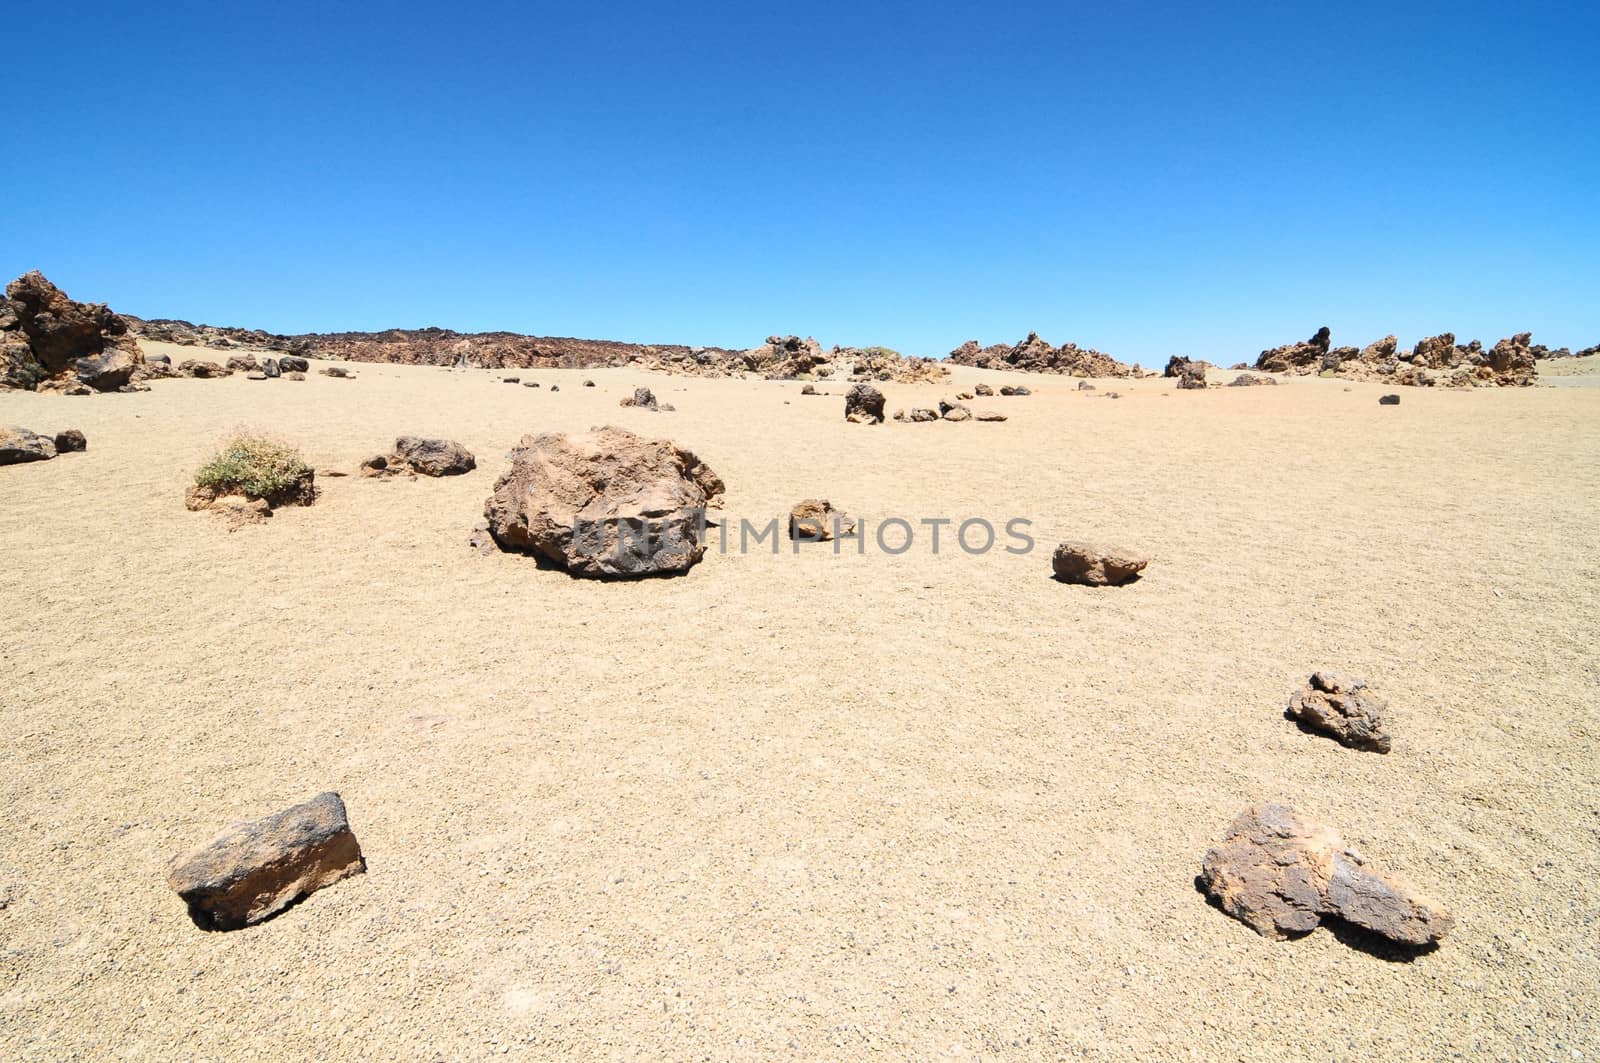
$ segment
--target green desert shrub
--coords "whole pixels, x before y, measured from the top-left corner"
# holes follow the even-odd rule
[[[295,447],[262,436],[242,433],[227,440],[217,454],[197,470],[194,478],[196,487],[217,496],[239,494],[252,499],[265,499],[270,505],[293,504],[309,504],[314,496],[314,473]]]

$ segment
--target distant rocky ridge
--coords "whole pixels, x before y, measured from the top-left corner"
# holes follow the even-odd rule
[[[1345,379],[1378,381],[1417,386],[1529,386],[1535,382],[1538,357],[1564,357],[1568,353],[1531,345],[1531,333],[1524,332],[1498,342],[1486,352],[1476,339],[1465,345],[1456,345],[1454,333],[1444,333],[1419,340],[1412,350],[1399,349],[1397,337],[1391,334],[1362,348],[1331,346],[1331,330],[1323,326],[1308,340],[1262,351],[1254,366],[1258,370],[1296,375],[1317,374]]]
[[[743,350],[522,335],[508,332],[462,333],[442,328],[290,335],[204,325],[169,319],[127,318],[135,333],[149,340],[220,349],[243,347],[290,352],[307,357],[355,361],[485,368],[586,368],[627,366],[689,376],[726,377],[749,374],[782,379],[817,377],[904,382],[935,381],[948,377],[948,369],[933,359],[910,358],[885,348],[850,348],[836,346],[826,352],[815,339],[773,335],[759,346]]]
[[[1056,349],[1034,332],[1030,332],[1023,341],[1008,347],[1004,343],[982,348],[976,340],[970,340],[950,352],[947,359],[950,363],[980,368],[1059,374],[1081,377],[1134,377],[1146,374],[1137,367],[1125,364],[1097,350],[1080,348],[1069,341]]]

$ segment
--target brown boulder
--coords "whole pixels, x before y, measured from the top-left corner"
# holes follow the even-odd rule
[[[667,440],[645,439],[625,430],[609,426],[578,434],[526,435],[510,455],[511,467],[499,477],[484,509],[491,533],[503,550],[531,552],[581,577],[625,578],[682,573],[701,560],[706,546],[701,542],[706,507],[719,505],[724,486],[719,478],[691,452]]]
[[[1336,831],[1305,819],[1289,806],[1268,803],[1249,808],[1236,819],[1220,843],[1205,854],[1200,882],[1222,909],[1266,937],[1279,939],[1312,931],[1327,917],[1342,919],[1404,945],[1416,947],[1435,943],[1453,927],[1453,917],[1441,906],[1375,866],[1344,843]]]
[[[1287,714],[1310,727],[1330,735],[1348,747],[1381,753],[1390,752],[1391,740],[1385,729],[1386,700],[1373,691],[1364,680],[1349,678],[1335,672],[1320,671],[1311,675],[1309,683],[1290,698]]]
[[[387,464],[392,468],[402,467],[423,475],[437,477],[465,474],[475,468],[475,456],[460,444],[452,440],[403,436],[396,439],[394,451]]]
[[[0,304],[0,387],[35,388],[49,379],[64,387],[78,384],[102,391],[111,391],[127,386],[144,359],[135,338],[130,334],[127,321],[102,304],[75,302],[36,270],[11,281]]]
[[[311,800],[260,820],[232,825],[214,838],[170,863],[167,883],[182,897],[195,924],[206,930],[231,930],[261,922],[311,893],[366,870],[359,844],[349,826],[345,806],[337,793],[326,792]]]
[[[846,420],[852,423],[879,424],[884,421],[885,398],[877,388],[865,383],[857,383],[851,387],[845,398],[845,412]]]
[[[52,439],[17,426],[0,427],[0,466],[48,460],[57,456],[57,447]]]
[[[1125,550],[1099,547],[1079,542],[1068,542],[1058,545],[1051,559],[1055,578],[1062,582],[1096,586],[1115,586],[1124,584],[1136,578],[1148,564],[1148,559],[1135,555]]]
[[[287,355],[279,357],[278,362],[280,368],[285,374],[297,372],[302,373],[309,371],[309,363],[307,359],[299,356]]]

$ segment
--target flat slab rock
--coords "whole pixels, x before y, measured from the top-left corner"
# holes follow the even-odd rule
[[[1137,577],[1148,564],[1148,559],[1119,548],[1098,546],[1079,542],[1066,542],[1057,546],[1052,557],[1052,566],[1055,577],[1063,582],[1094,586],[1115,586],[1124,584]]]
[[[1453,918],[1446,909],[1348,847],[1332,828],[1313,822],[1284,804],[1265,803],[1248,808],[1235,820],[1220,843],[1204,855],[1201,878],[1206,892],[1228,913],[1267,938],[1280,939],[1309,932],[1329,917],[1340,919],[1404,945],[1416,947],[1434,944],[1453,928]]]
[[[169,864],[168,883],[186,903],[192,920],[203,929],[230,930],[252,925],[274,916],[300,898],[365,870],[365,861],[349,824],[344,804],[338,793],[326,792],[306,802],[254,822],[236,824]]]
[[[1347,747],[1379,753],[1389,753],[1392,740],[1385,727],[1387,700],[1380,696],[1363,680],[1328,671],[1319,671],[1311,676],[1307,685],[1290,697],[1287,714],[1314,729],[1330,735]]]
[[[0,426],[0,466],[55,459],[58,450],[55,441],[48,437],[17,426]]]

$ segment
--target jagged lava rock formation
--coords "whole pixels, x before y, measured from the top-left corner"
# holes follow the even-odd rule
[[[960,365],[992,369],[1004,369],[1085,377],[1130,377],[1142,375],[1140,370],[1093,349],[1083,349],[1069,342],[1055,348],[1033,331],[1025,339],[1013,346],[997,345],[982,348],[976,340],[970,340],[950,352],[946,361]]]
[[[142,351],[130,331],[128,320],[103,304],[75,302],[36,270],[11,281],[0,301],[0,388],[65,391],[78,394],[129,388],[134,374],[144,362]]]

